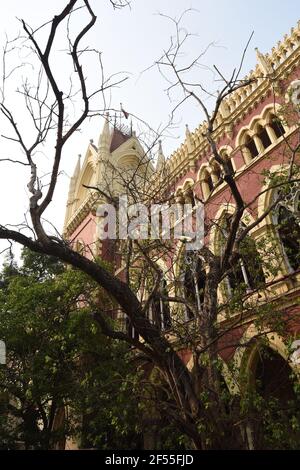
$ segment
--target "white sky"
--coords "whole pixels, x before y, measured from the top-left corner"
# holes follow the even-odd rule
[[[95,27],[88,35],[88,45],[102,51],[105,70],[108,75],[121,70],[130,72],[130,79],[113,93],[112,103],[115,108],[121,102],[127,111],[139,116],[155,128],[168,120],[168,115],[172,107],[165,93],[166,83],[155,69],[141,75],[142,71],[149,66],[160,56],[163,49],[168,47],[170,36],[173,32],[171,23],[157,14],[159,12],[175,17],[190,7],[199,11],[186,15],[183,25],[191,32],[199,34],[187,43],[187,59],[196,55],[210,43],[215,42],[215,47],[211,48],[203,60],[206,65],[216,64],[227,76],[239,62],[242,51],[252,31],[254,35],[244,63],[243,76],[255,65],[255,47],[265,54],[297,23],[299,2],[295,0],[254,0],[247,2],[240,0],[214,0],[210,2],[199,0],[132,0],[131,7],[114,12],[108,0],[89,0],[98,18]],[[0,224],[22,222],[28,205],[26,185],[28,181],[28,169],[0,161]],[[1,7],[0,28],[0,47],[2,51],[6,32],[10,39],[15,37],[20,29],[20,25],[15,17],[22,18],[34,28],[43,23],[59,11],[66,2],[59,0],[44,2],[37,0],[11,0]],[[88,141],[92,138],[97,142],[102,123],[99,117],[83,126],[81,133],[76,134],[65,150],[62,165],[65,174],[61,176],[55,197],[47,216],[57,228],[62,229],[69,179],[67,175],[71,175],[79,153],[85,154]],[[164,151],[167,156],[181,144],[187,122],[192,131],[202,120],[201,112],[192,102],[181,108],[176,115],[178,126],[172,132],[173,138],[164,139]],[[30,136],[27,119],[13,92],[10,97],[10,102],[20,128],[24,129],[26,137]],[[17,146],[0,137],[0,158],[22,159],[22,154]],[[216,89],[212,74],[202,68],[192,77]],[[96,87],[99,82],[95,61],[90,61],[87,66],[89,85]],[[39,156],[43,170],[46,171],[51,160],[52,144],[50,143]],[[58,71],[60,80],[66,78],[65,60],[62,51],[54,66]],[[17,73],[12,79],[10,91],[14,91],[24,70]],[[0,134],[7,133],[7,126],[0,115]],[[80,14],[73,20],[73,27],[80,26]],[[26,69],[32,78],[37,71]],[[15,65],[22,59],[15,55]],[[0,242],[0,251],[5,246]]]

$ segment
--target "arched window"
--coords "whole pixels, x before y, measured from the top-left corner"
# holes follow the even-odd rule
[[[272,143],[267,131],[266,128],[265,128],[260,125],[257,128],[257,134],[264,148],[265,149],[269,147]]]
[[[255,242],[251,237],[247,235],[240,244],[239,257],[235,263],[229,270],[227,277],[227,286],[230,296],[235,289],[246,289],[247,292],[251,292],[252,290],[256,289],[265,282],[264,274],[262,269],[260,256],[255,246]],[[227,215],[222,223],[221,236],[221,246],[220,248],[221,252],[224,250],[225,244],[230,232],[231,216]],[[246,226],[241,222],[239,230],[242,231]]]
[[[220,166],[216,161],[212,161],[210,165],[212,169],[211,178],[212,176],[212,181],[214,186],[218,184],[220,182],[222,174],[222,171]]]
[[[227,152],[224,152],[222,155],[222,157],[226,159],[227,166],[228,166],[231,173],[234,174],[234,170],[233,165],[231,159],[228,155]]]
[[[186,299],[187,303],[193,305],[195,309],[200,313],[204,302],[204,296],[206,277],[205,270],[201,261],[198,257],[198,259],[192,254],[187,254],[184,259],[185,268],[183,281],[184,287],[184,298]],[[189,320],[194,317],[194,312],[186,304],[186,319]]]
[[[269,347],[262,345],[257,347],[256,351],[251,353],[251,358],[249,380],[250,401],[252,405],[251,413],[249,413],[251,426],[254,438],[254,445],[255,449],[281,448],[285,449],[291,448],[291,443],[299,443],[299,429],[290,425],[292,419],[299,423],[299,400],[295,392],[292,370],[287,361],[280,355]],[[281,432],[279,433],[274,433],[274,422]],[[261,405],[257,406],[257,394],[260,398]]]
[[[126,332],[130,338],[137,340],[139,339],[139,335],[137,331],[132,324],[131,320],[126,316],[125,324]]]
[[[248,163],[259,154],[259,152],[256,146],[254,139],[248,134],[246,134],[244,142],[244,153],[245,161],[246,165]]]
[[[185,201],[184,198],[183,192],[182,189],[178,189],[176,192],[175,196],[175,200],[177,204],[179,204],[183,205]]]
[[[286,258],[291,269],[292,270],[297,270],[300,266],[300,189],[298,183],[292,183],[286,192],[282,189],[276,192],[274,197],[279,200],[273,213],[274,224],[275,224],[284,252]]]
[[[279,138],[285,134],[285,130],[280,120],[273,115],[271,115],[270,120],[270,126],[273,130],[277,138]]]
[[[203,168],[201,172],[201,176],[200,178],[202,191],[204,199],[207,199],[212,191],[214,186],[212,178],[210,172],[206,169],[208,168]]]
[[[207,175],[206,182],[209,188],[210,193],[212,191],[214,186],[213,183],[211,176],[208,172]]]
[[[194,209],[195,205],[195,199],[193,189],[191,186],[188,186],[184,191],[184,202],[187,204],[191,204]]]
[[[150,307],[151,311],[152,322],[161,330],[167,329],[171,327],[171,319],[169,302],[163,298],[168,296],[167,282],[162,278],[160,287],[158,291],[154,296]]]
[[[235,171],[233,165],[232,160],[228,153],[226,149],[222,148],[220,152],[221,157],[225,160],[231,174],[234,175]],[[224,176],[224,168],[222,171],[222,176]]]
[[[247,151],[248,149],[248,154],[252,159],[258,156],[259,152],[257,148],[256,144],[253,138],[252,138],[247,134],[245,137],[245,147]]]

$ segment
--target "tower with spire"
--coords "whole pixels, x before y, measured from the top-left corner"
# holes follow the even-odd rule
[[[91,139],[84,157],[78,156],[72,177],[70,179],[64,226],[64,235],[75,247],[77,242],[82,246],[89,246],[86,256],[90,254],[99,255],[99,245],[101,250],[101,244],[98,240],[96,208],[101,203],[109,203],[104,194],[116,196],[122,192],[122,187],[115,176],[117,172],[123,175],[129,170],[139,165],[146,155],[132,128],[128,129],[124,126],[118,125],[116,121],[111,123],[110,115],[106,112],[102,129],[99,135],[97,147]],[[160,160],[164,157],[160,156]]]

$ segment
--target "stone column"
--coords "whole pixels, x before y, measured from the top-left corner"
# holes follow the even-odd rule
[[[272,143],[276,142],[277,141],[277,137],[274,130],[270,124],[266,124],[266,126],[265,127],[269,137]]]
[[[259,154],[263,152],[265,151],[263,150],[265,150],[261,140],[256,133],[255,135],[254,133],[253,137],[255,144],[257,148]]]

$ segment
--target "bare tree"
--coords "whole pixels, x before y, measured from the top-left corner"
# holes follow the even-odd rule
[[[233,169],[226,158],[219,152],[215,136],[220,109],[226,104],[226,99],[239,89],[251,85],[254,79],[239,79],[247,44],[239,67],[226,79],[216,66],[215,69],[223,86],[216,94],[209,92],[199,83],[194,84],[186,78],[189,71],[198,66],[203,52],[185,66],[178,64],[188,33],[181,34],[180,20],[173,20],[176,32],[169,47],[156,63],[160,70],[167,69],[170,73],[168,93],[179,87],[183,92],[183,97],[176,105],[174,111],[189,98],[195,99],[207,119],[202,133],[214,159],[221,169],[223,181],[228,185],[227,201],[229,206],[234,203],[234,210],[227,219],[221,221],[207,218],[205,222],[205,237],[214,229],[220,230],[223,248],[216,254],[206,244],[184,261],[190,264],[190,280],[179,279],[175,269],[179,261],[178,246],[174,242],[157,239],[141,242],[132,239],[118,246],[123,255],[126,277],[126,283],[100,263],[74,250],[68,240],[49,232],[43,217],[53,198],[60,170],[63,150],[67,142],[89,116],[106,112],[105,91],[122,82],[126,78],[112,77],[105,79],[99,53],[101,85],[97,91],[88,91],[82,57],[91,50],[81,44],[95,23],[96,18],[89,1],[72,0],[48,23],[50,30],[43,48],[36,37],[41,28],[34,30],[22,20],[23,32],[26,38],[25,44],[35,55],[41,66],[37,85],[33,90],[26,81],[21,91],[31,120],[35,129],[35,136],[29,145],[14,115],[14,111],[7,107],[4,93],[0,110],[10,124],[13,134],[5,137],[19,144],[25,158],[16,162],[30,167],[31,174],[28,182],[30,221],[26,227],[21,226],[14,229],[0,225],[0,238],[18,243],[36,252],[54,256],[89,275],[111,298],[109,309],[95,303],[94,317],[106,335],[115,339],[125,341],[138,351],[142,359],[158,371],[159,379],[155,385],[144,378],[143,382],[160,415],[176,426],[193,444],[196,449],[217,448],[248,448],[247,423],[235,401],[225,402],[222,395],[223,385],[218,356],[222,346],[222,338],[243,324],[255,309],[261,311],[264,318],[257,336],[264,338],[278,326],[270,321],[267,284],[262,283],[259,269],[255,274],[256,282],[249,293],[240,288],[225,304],[218,304],[218,289],[239,267],[244,255],[249,234],[278,204],[283,197],[282,191],[265,212],[253,222],[244,227],[242,220],[246,210],[259,198],[261,192],[257,193],[253,201],[245,200],[242,194]],[[174,201],[176,187],[167,163],[155,174],[148,149],[136,168],[126,173],[118,168],[109,168],[107,180],[103,187],[91,188],[103,200],[115,203],[115,195],[110,192],[111,175],[118,180],[132,201],[149,204]],[[69,48],[67,55],[71,58],[79,88],[72,82],[69,90],[61,89],[52,60],[53,46],[59,27],[65,24]],[[49,184],[42,188],[35,152],[53,132],[55,136],[55,148],[51,156],[52,166]],[[276,178],[273,184],[285,189],[299,180],[296,162],[300,139],[287,142],[286,158],[288,169],[279,182]],[[138,334],[134,335],[110,324],[110,312],[117,305]],[[71,39],[69,20],[79,7],[89,16],[86,25]],[[205,285],[195,295],[183,283],[191,284],[198,275],[196,267],[198,262],[205,266]],[[66,111],[67,105],[77,93],[82,101],[82,112],[72,122]],[[163,259],[173,280],[171,293],[162,286],[163,273],[158,264]],[[189,349],[194,357],[192,370],[187,366],[178,351]],[[94,97],[101,95],[103,109],[92,110],[91,102]],[[211,112],[206,106],[202,93],[216,98]],[[218,317],[224,313],[232,317],[220,327]],[[160,316],[166,302],[171,305],[170,313]],[[246,347],[247,343],[232,339],[232,346]],[[262,305],[257,294],[265,293],[266,302]],[[111,2],[115,8],[122,7],[126,2]],[[9,77],[9,72],[4,72],[4,83]],[[154,317],[157,307],[159,311],[158,319]],[[157,143],[158,134],[151,147]],[[190,312],[186,317],[183,312]]]

